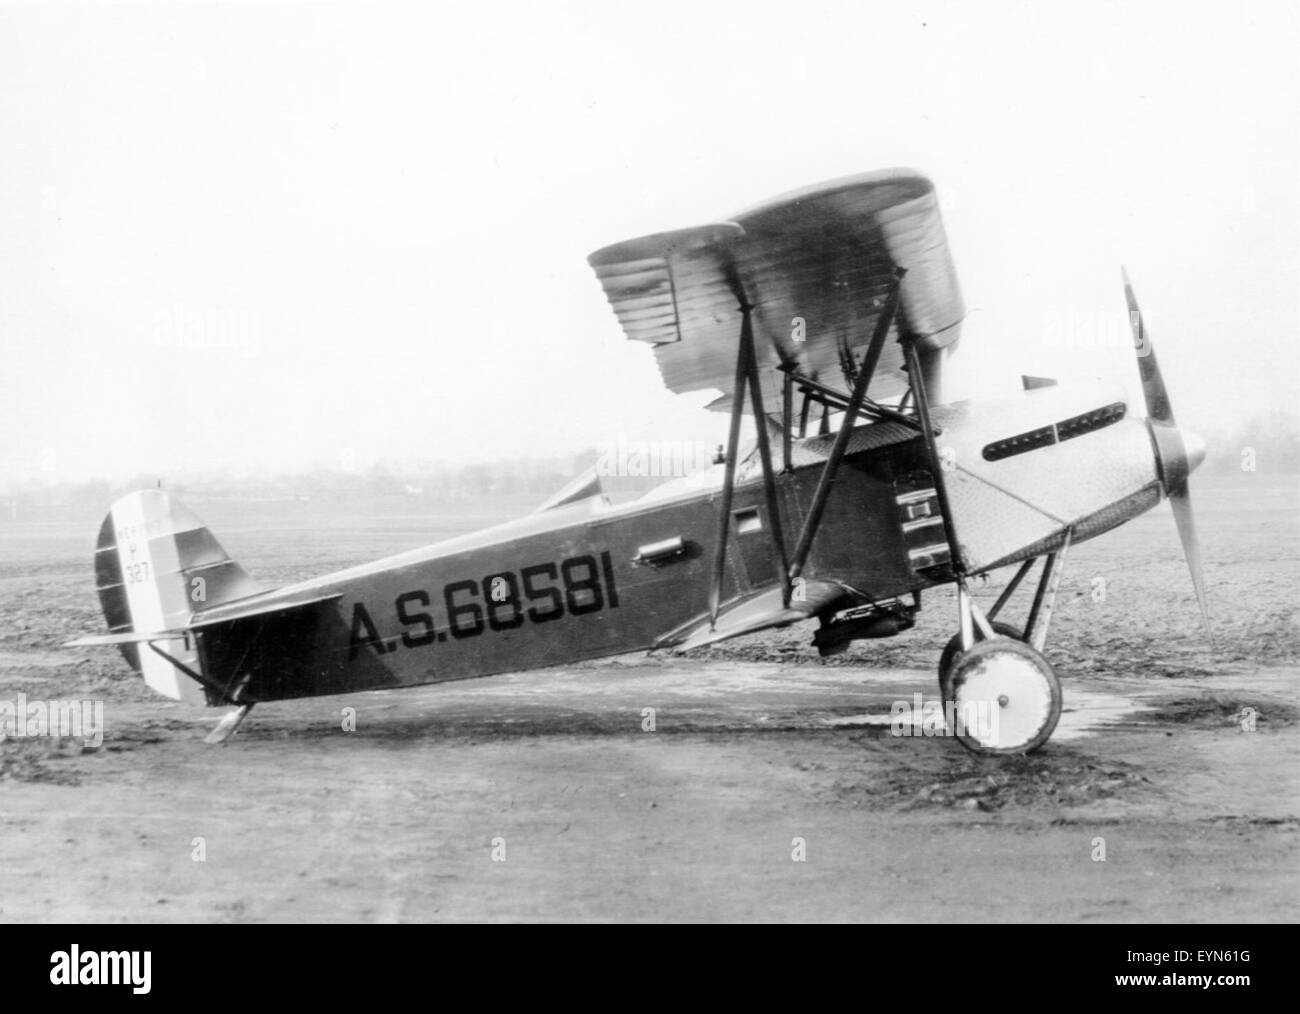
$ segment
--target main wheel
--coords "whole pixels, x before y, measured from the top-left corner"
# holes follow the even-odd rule
[[[954,662],[949,674],[952,693],[952,708],[945,708],[945,717],[956,726],[951,730],[965,747],[977,753],[994,755],[1027,753],[1043,745],[1055,729],[1061,713],[1062,699],[1059,681],[1050,663],[1034,648],[1019,641],[999,638],[976,643]]]
[[[941,693],[941,697],[945,704],[952,698],[949,676],[953,663],[962,653],[960,635],[954,635],[947,644],[942,652],[938,666]],[[1023,631],[1016,626],[998,621],[993,621],[992,626],[997,635],[1017,641],[1024,641]]]

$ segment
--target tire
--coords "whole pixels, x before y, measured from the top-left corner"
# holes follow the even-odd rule
[[[1060,719],[1062,703],[1060,684],[1052,666],[1042,654],[1023,642],[1000,638],[977,643],[954,662],[950,673],[953,696],[951,708],[945,707],[945,718],[956,725],[950,730],[966,748],[980,755],[1024,754],[1039,748],[1048,740]]]
[[[955,635],[946,645],[941,655],[938,667],[941,693],[941,698],[945,703],[951,699],[951,690],[947,676],[953,664],[962,653],[960,635]],[[1023,631],[1016,626],[998,621],[991,624],[997,636],[1009,638],[1016,641],[1024,641]]]

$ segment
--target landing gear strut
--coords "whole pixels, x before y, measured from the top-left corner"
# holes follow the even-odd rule
[[[992,621],[1036,561],[1026,560],[987,615],[972,601],[964,577],[958,580],[959,633],[947,644],[939,664],[940,689],[949,729],[968,750],[983,755],[1021,754],[1035,750],[1047,741],[1059,721],[1062,704],[1061,685],[1050,663],[1042,654],[1071,535],[1067,530],[1061,549],[1047,555],[1024,632],[1009,624]]]

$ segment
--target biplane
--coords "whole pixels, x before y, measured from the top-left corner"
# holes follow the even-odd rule
[[[1127,274],[1124,283],[1146,411],[1134,413],[1121,385],[1070,385],[1026,378],[1025,390],[1010,398],[945,402],[945,370],[966,316],[933,185],[915,170],[885,170],[794,191],[715,223],[637,238],[599,249],[588,260],[627,337],[650,345],[669,390],[721,392],[710,407],[730,413],[726,451],[710,470],[668,480],[631,502],[613,504],[595,471],[580,476],[528,516],[483,531],[274,590],[259,586],[188,509],[160,489],[135,492],[114,503],[99,532],[94,575],[109,633],[71,643],[117,646],[152,688],[173,699],[232,708],[208,739],[222,742],[256,703],[436,683],[646,650],[686,650],[769,628],[816,620],[813,642],[822,655],[840,652],[855,640],[896,636],[912,627],[927,589],[956,585],[955,631],[939,660],[939,687],[950,722],[972,705],[991,706],[999,721],[950,729],[967,748],[982,754],[1022,753],[1046,743],[1061,715],[1061,683],[1043,652],[1068,550],[1170,500],[1202,613],[1207,609],[1187,479],[1206,453],[1201,439],[1179,428]],[[985,611],[971,597],[973,579],[1015,567],[997,600]],[[1003,621],[1003,610],[1037,565],[1038,575],[1022,626]],[[749,415],[754,435],[742,444],[742,422]]]

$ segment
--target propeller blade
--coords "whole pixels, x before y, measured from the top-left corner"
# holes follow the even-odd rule
[[[1149,417],[1159,422],[1173,425],[1175,420],[1153,346],[1147,333],[1137,300],[1126,270],[1121,268],[1126,299],[1128,306],[1129,318],[1143,391]]]
[[[1206,631],[1213,645],[1214,639],[1205,591],[1200,550],[1187,480],[1188,474],[1198,466],[1206,453],[1204,443],[1197,435],[1177,429],[1171,404],[1151,341],[1147,333],[1134,290],[1125,269],[1121,268],[1136,356],[1153,439],[1160,468],[1164,490],[1170,504]]]
[[[1213,633],[1203,579],[1201,556],[1189,491],[1185,482],[1181,489],[1169,495],[1169,500],[1203,620],[1207,633],[1213,642]]]

